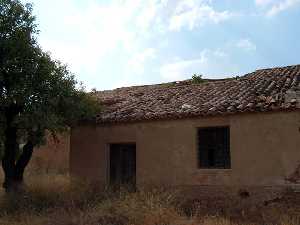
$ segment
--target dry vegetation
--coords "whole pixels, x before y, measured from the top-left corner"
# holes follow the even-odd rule
[[[3,225],[197,225],[269,225],[273,224],[284,225],[300,225],[300,207],[298,204],[297,196],[290,194],[285,198],[266,206],[262,205],[249,207],[244,207],[236,203],[228,202],[223,207],[220,205],[216,206],[211,201],[210,204],[198,204],[185,202],[175,191],[168,191],[153,189],[150,191],[139,191],[135,193],[131,193],[124,191],[116,193],[109,191],[97,191],[84,184],[79,184],[71,188],[66,175],[39,175],[30,180],[28,177],[28,185],[25,191],[17,196],[16,195],[10,196],[0,192],[0,224]]]

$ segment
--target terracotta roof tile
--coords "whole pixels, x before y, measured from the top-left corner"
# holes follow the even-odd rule
[[[300,65],[258,70],[240,77],[217,80],[208,80],[202,83],[196,84],[189,80],[177,82],[161,84],[120,88],[113,90],[96,92],[96,96],[103,106],[103,110],[97,117],[97,123],[116,122],[130,122],[146,120],[169,119],[176,119],[199,116],[220,115],[245,112],[258,112],[280,110],[295,110],[300,108]]]

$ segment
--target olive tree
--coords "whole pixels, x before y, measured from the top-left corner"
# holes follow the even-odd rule
[[[0,153],[2,150],[2,165],[5,177],[3,186],[7,191],[12,190],[22,184],[24,171],[29,162],[35,147],[43,143],[46,133],[49,132],[54,135],[64,131],[80,120],[91,119],[98,109],[96,101],[82,89],[65,65],[56,60],[52,59],[50,54],[42,50],[37,41],[38,30],[35,18],[32,13],[32,4],[23,4],[18,0],[0,0]]]

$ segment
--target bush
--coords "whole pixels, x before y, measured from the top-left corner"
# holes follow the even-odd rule
[[[199,84],[204,82],[203,77],[202,79],[202,75],[200,75],[194,74],[192,77],[192,83]]]

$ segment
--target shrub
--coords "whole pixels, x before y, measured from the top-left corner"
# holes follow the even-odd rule
[[[197,84],[205,82],[204,81],[202,77],[202,75],[200,75],[194,74],[192,77],[192,83]]]

